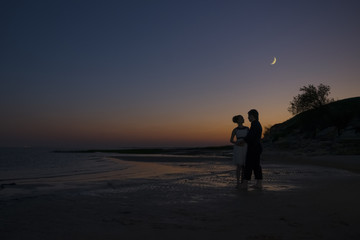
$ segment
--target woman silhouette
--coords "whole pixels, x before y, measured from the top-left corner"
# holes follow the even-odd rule
[[[235,187],[239,188],[240,184],[241,183],[242,183],[244,178],[244,169],[246,157],[247,149],[247,144],[239,144],[244,137],[248,135],[249,128],[244,126],[243,127],[244,119],[241,115],[237,115],[232,118],[232,121],[238,125],[237,127],[233,129],[232,134],[231,132],[230,142],[234,144],[233,151],[233,162],[236,166],[236,172],[237,186]],[[241,177],[241,182],[240,181],[240,175]],[[236,141],[235,139],[236,136]]]

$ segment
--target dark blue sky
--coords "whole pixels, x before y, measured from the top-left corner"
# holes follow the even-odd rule
[[[287,108],[293,96],[299,93],[299,88],[305,85],[322,83],[332,86],[332,97],[339,99],[358,96],[360,91],[359,77],[360,53],[360,1],[198,1],[2,1],[0,7],[1,36],[0,41],[0,93],[2,118],[0,146],[45,145],[80,145],[125,146],[226,144],[232,126],[231,119],[234,114],[246,114],[251,107],[260,110],[263,125],[269,125],[283,121],[290,117]],[[273,67],[269,65],[275,56],[278,61]]]

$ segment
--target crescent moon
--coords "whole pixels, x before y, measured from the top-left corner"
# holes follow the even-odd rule
[[[276,57],[274,57],[273,62],[270,64],[273,65],[275,64],[277,60]]]

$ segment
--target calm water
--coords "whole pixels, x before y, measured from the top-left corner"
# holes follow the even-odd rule
[[[173,162],[166,158],[159,160],[169,160],[170,161],[153,165],[152,155],[147,163],[122,161],[117,158],[113,158],[118,154],[108,153],[54,153],[52,149],[16,148],[2,148],[0,151],[0,179],[1,193],[2,197],[6,196],[12,196],[19,193],[24,194],[33,194],[31,186],[47,185],[65,187],[61,184],[68,186],[72,184],[90,184],[94,182],[122,179],[129,177],[146,178],[150,176],[164,176],[164,181],[167,182],[167,175],[176,173],[173,179],[192,185],[197,184],[222,188],[232,187],[235,180],[235,169],[230,160],[219,159],[214,162],[208,161],[203,162],[201,158],[196,161],[191,161],[187,158],[179,159],[184,162],[173,161]],[[279,165],[275,164],[263,164],[264,176],[264,182],[266,190],[275,191],[279,191],[293,189],[297,186],[301,186],[304,182],[315,181],[315,182],[324,177],[351,176],[349,172],[342,170],[312,166]],[[148,157],[141,156],[146,160]],[[154,163],[158,163],[156,159]]]
[[[118,170],[127,167],[125,166],[110,160],[106,154],[98,153],[54,153],[52,149],[20,148],[0,148],[0,184],[8,183],[12,181],[26,180],[29,179],[49,178],[63,176],[80,175],[85,174],[106,172],[112,170]]]

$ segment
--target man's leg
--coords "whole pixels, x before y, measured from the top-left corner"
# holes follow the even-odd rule
[[[262,187],[262,178],[263,180],[262,168],[260,164],[260,154],[257,154],[257,156],[254,156],[254,173],[256,181],[255,187],[261,189]]]
[[[252,180],[251,179],[253,167],[253,163],[251,154],[248,153],[250,152],[248,152],[245,163],[244,172],[244,179],[248,181]]]
[[[245,163],[244,172],[244,179],[242,184],[241,185],[241,189],[243,189],[247,190],[248,188],[248,181],[252,180],[251,179],[252,171],[253,169],[251,155],[248,150]]]

